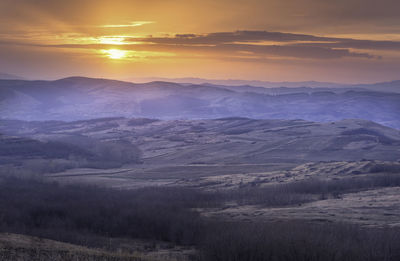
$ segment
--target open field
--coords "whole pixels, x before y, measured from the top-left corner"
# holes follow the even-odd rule
[[[304,203],[292,206],[278,207],[265,207],[258,205],[229,205],[220,209],[204,210],[203,214],[208,217],[238,220],[251,222],[264,221],[270,221],[275,222],[285,220],[301,220],[320,223],[330,223],[335,222],[356,224],[371,227],[400,227],[400,198],[399,200],[400,187],[388,188],[374,189],[342,195],[340,198],[329,198],[308,203]]]
[[[111,187],[116,188],[133,188],[155,186],[185,186],[211,188],[210,183],[215,183],[214,179],[223,179],[228,176],[234,179],[240,178],[244,175],[246,176],[267,174],[273,175],[274,171],[285,171],[296,165],[286,163],[284,164],[215,164],[167,165],[151,165],[147,164],[123,167],[124,168],[102,170],[96,169],[73,169],[58,173],[50,173],[43,176],[48,179],[64,183],[85,183]]]
[[[131,163],[143,163],[149,165],[166,165],[219,164],[275,164],[280,163],[297,164],[324,161],[358,161],[362,159],[396,161],[400,158],[400,131],[365,120],[345,120],[337,122],[321,123],[298,120],[258,120],[243,118],[231,118],[212,120],[177,120],[161,121],[146,119],[111,118],[85,121],[63,122],[52,121],[46,122],[0,121],[0,131],[3,135],[0,140],[5,148],[9,149],[8,154],[13,153],[14,159],[21,157],[35,159],[41,156],[45,158],[60,157],[74,159],[77,165],[90,165],[105,168],[100,163],[108,162],[121,165]],[[22,153],[24,147],[36,141],[32,155]]]

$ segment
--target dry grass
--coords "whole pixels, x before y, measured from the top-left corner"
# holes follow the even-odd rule
[[[388,227],[386,226],[400,227],[400,200],[399,196],[400,191],[400,187],[390,187],[388,188],[380,188],[352,193],[342,195],[340,198],[331,198],[308,203],[283,207],[263,207],[259,205],[229,205],[224,208],[213,210],[204,210],[203,214],[210,217],[244,221],[287,220],[294,220],[298,219],[319,222],[343,222],[357,224],[369,227]]]
[[[14,234],[4,233],[0,235],[0,260],[5,261],[68,261],[70,260],[79,261],[151,261],[150,260],[139,255],[116,253],[109,252],[97,249],[92,249],[80,246],[44,239],[22,235]]]

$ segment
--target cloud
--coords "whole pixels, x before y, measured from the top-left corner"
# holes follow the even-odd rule
[[[126,36],[118,38],[118,41],[102,41],[83,43],[71,43],[71,41],[66,41],[60,44],[30,44],[37,47],[94,49],[99,50],[117,48],[123,50],[129,50],[173,53],[179,56],[202,58],[225,59],[231,57],[240,57],[251,60],[255,58],[259,61],[265,60],[266,61],[271,58],[277,59],[281,58],[310,59],[336,59],[345,58],[378,59],[382,57],[373,53],[378,50],[389,50],[400,51],[400,42],[388,41],[359,40],[348,38],[342,38],[324,37],[312,35],[262,31],[248,31],[222,32],[218,32],[206,34],[175,34],[174,36],[156,37],[151,36],[130,38]],[[19,43],[25,45],[29,45],[29,43]]]
[[[294,43],[293,46],[304,46],[315,47],[336,48],[348,48],[368,50],[387,50],[400,51],[400,42],[396,41],[382,41],[366,40],[344,39],[339,39],[335,42],[317,43],[313,42],[305,43]]]
[[[244,31],[226,32],[220,32],[205,34],[204,35],[198,34],[176,34],[175,37],[151,37],[139,39],[142,41],[147,42],[169,44],[217,44],[239,42],[249,42],[272,41],[286,42],[295,41],[331,41],[337,38],[329,38],[303,34],[297,34],[277,32],[261,31],[254,31],[242,30]]]
[[[102,25],[98,27],[107,28],[115,28],[132,27],[143,26],[143,25],[155,23],[154,21],[134,21],[127,24],[120,24]]]
[[[0,0],[0,31],[10,28],[15,29],[21,26],[38,26],[42,25],[53,26],[58,22],[68,26],[85,25],[118,25],[129,26],[128,21],[149,21],[158,20],[151,33],[162,32],[173,32],[177,28],[183,32],[200,32],[233,30],[240,28],[251,28],[257,30],[261,30],[265,28],[276,31],[311,32],[315,34],[358,33],[398,33],[400,22],[398,11],[400,7],[400,0],[369,0],[338,0],[332,1],[310,0],[205,0],[201,1],[189,0],[185,1],[177,0],[152,0],[148,1],[138,0],[71,0],[65,1],[43,0]]]
[[[242,30],[244,31],[226,32],[220,32],[205,34],[177,34],[172,37],[152,37],[129,39],[126,41],[131,41],[147,43],[151,44],[152,48],[161,48],[173,51],[185,50],[220,53],[232,53],[230,54],[244,53],[280,57],[304,58],[315,59],[330,59],[348,57],[369,58],[380,58],[380,57],[366,52],[350,50],[350,49],[385,50],[396,50],[400,51],[400,42],[390,41],[357,40],[348,38],[323,37],[313,35],[263,31],[256,31]]]
[[[396,41],[361,40],[348,38],[326,37],[317,36],[305,34],[298,34],[279,32],[257,31],[237,31],[233,32],[223,32],[204,34],[177,34],[173,37],[152,37],[131,39],[131,41],[139,41],[157,44],[193,45],[203,44],[206,45],[215,45],[231,43],[251,43],[274,42],[294,46],[302,46],[326,48],[350,48],[359,49],[382,50],[400,50],[400,42]]]

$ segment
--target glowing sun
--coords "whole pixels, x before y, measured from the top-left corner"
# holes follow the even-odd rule
[[[108,50],[104,50],[104,53],[111,59],[121,59],[126,57],[127,55],[127,51],[116,49],[110,49]]]

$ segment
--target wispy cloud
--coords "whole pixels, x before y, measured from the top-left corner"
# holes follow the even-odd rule
[[[365,40],[335,37],[326,37],[308,34],[295,34],[291,33],[247,30],[248,31],[218,32],[206,34],[177,34],[170,36],[143,36],[111,35],[99,37],[83,37],[81,42],[79,36],[62,40],[55,44],[43,43],[34,43],[38,47],[99,50],[114,49],[130,51],[151,52],[159,52],[173,54],[175,59],[181,57],[208,58],[224,60],[238,57],[244,61],[269,61],[273,59],[306,59],[323,60],[347,58],[370,59],[377,59],[386,58],[379,52],[386,51],[400,53],[400,41],[372,40]]]
[[[207,45],[236,44],[269,45],[301,46],[327,48],[342,48],[346,49],[351,48],[355,49],[384,50],[400,50],[400,41],[378,40],[364,40],[348,38],[330,37],[325,37],[306,34],[298,34],[278,32],[260,31],[237,31],[233,32],[221,32],[205,34],[177,34],[172,37],[157,37],[135,38],[134,41],[140,41],[158,44],[189,45]]]
[[[372,59],[376,58],[380,60],[381,56],[375,54],[376,51],[387,50],[400,51],[400,42],[396,41],[380,41],[333,37],[327,37],[305,34],[298,34],[279,32],[257,31],[243,30],[245,31],[223,32],[218,32],[206,34],[175,34],[174,36],[160,37],[150,37],[130,39],[125,40],[151,44],[145,48],[156,48],[178,52],[197,52],[208,53],[217,57],[225,56],[229,55],[232,56],[248,54],[249,58],[257,56],[259,60],[266,58],[276,57],[310,59],[337,59],[347,57]]]
[[[134,21],[127,24],[117,24],[101,25],[98,27],[107,28],[118,28],[131,27],[135,27],[142,26],[148,24],[152,24],[156,22],[152,21]]]

